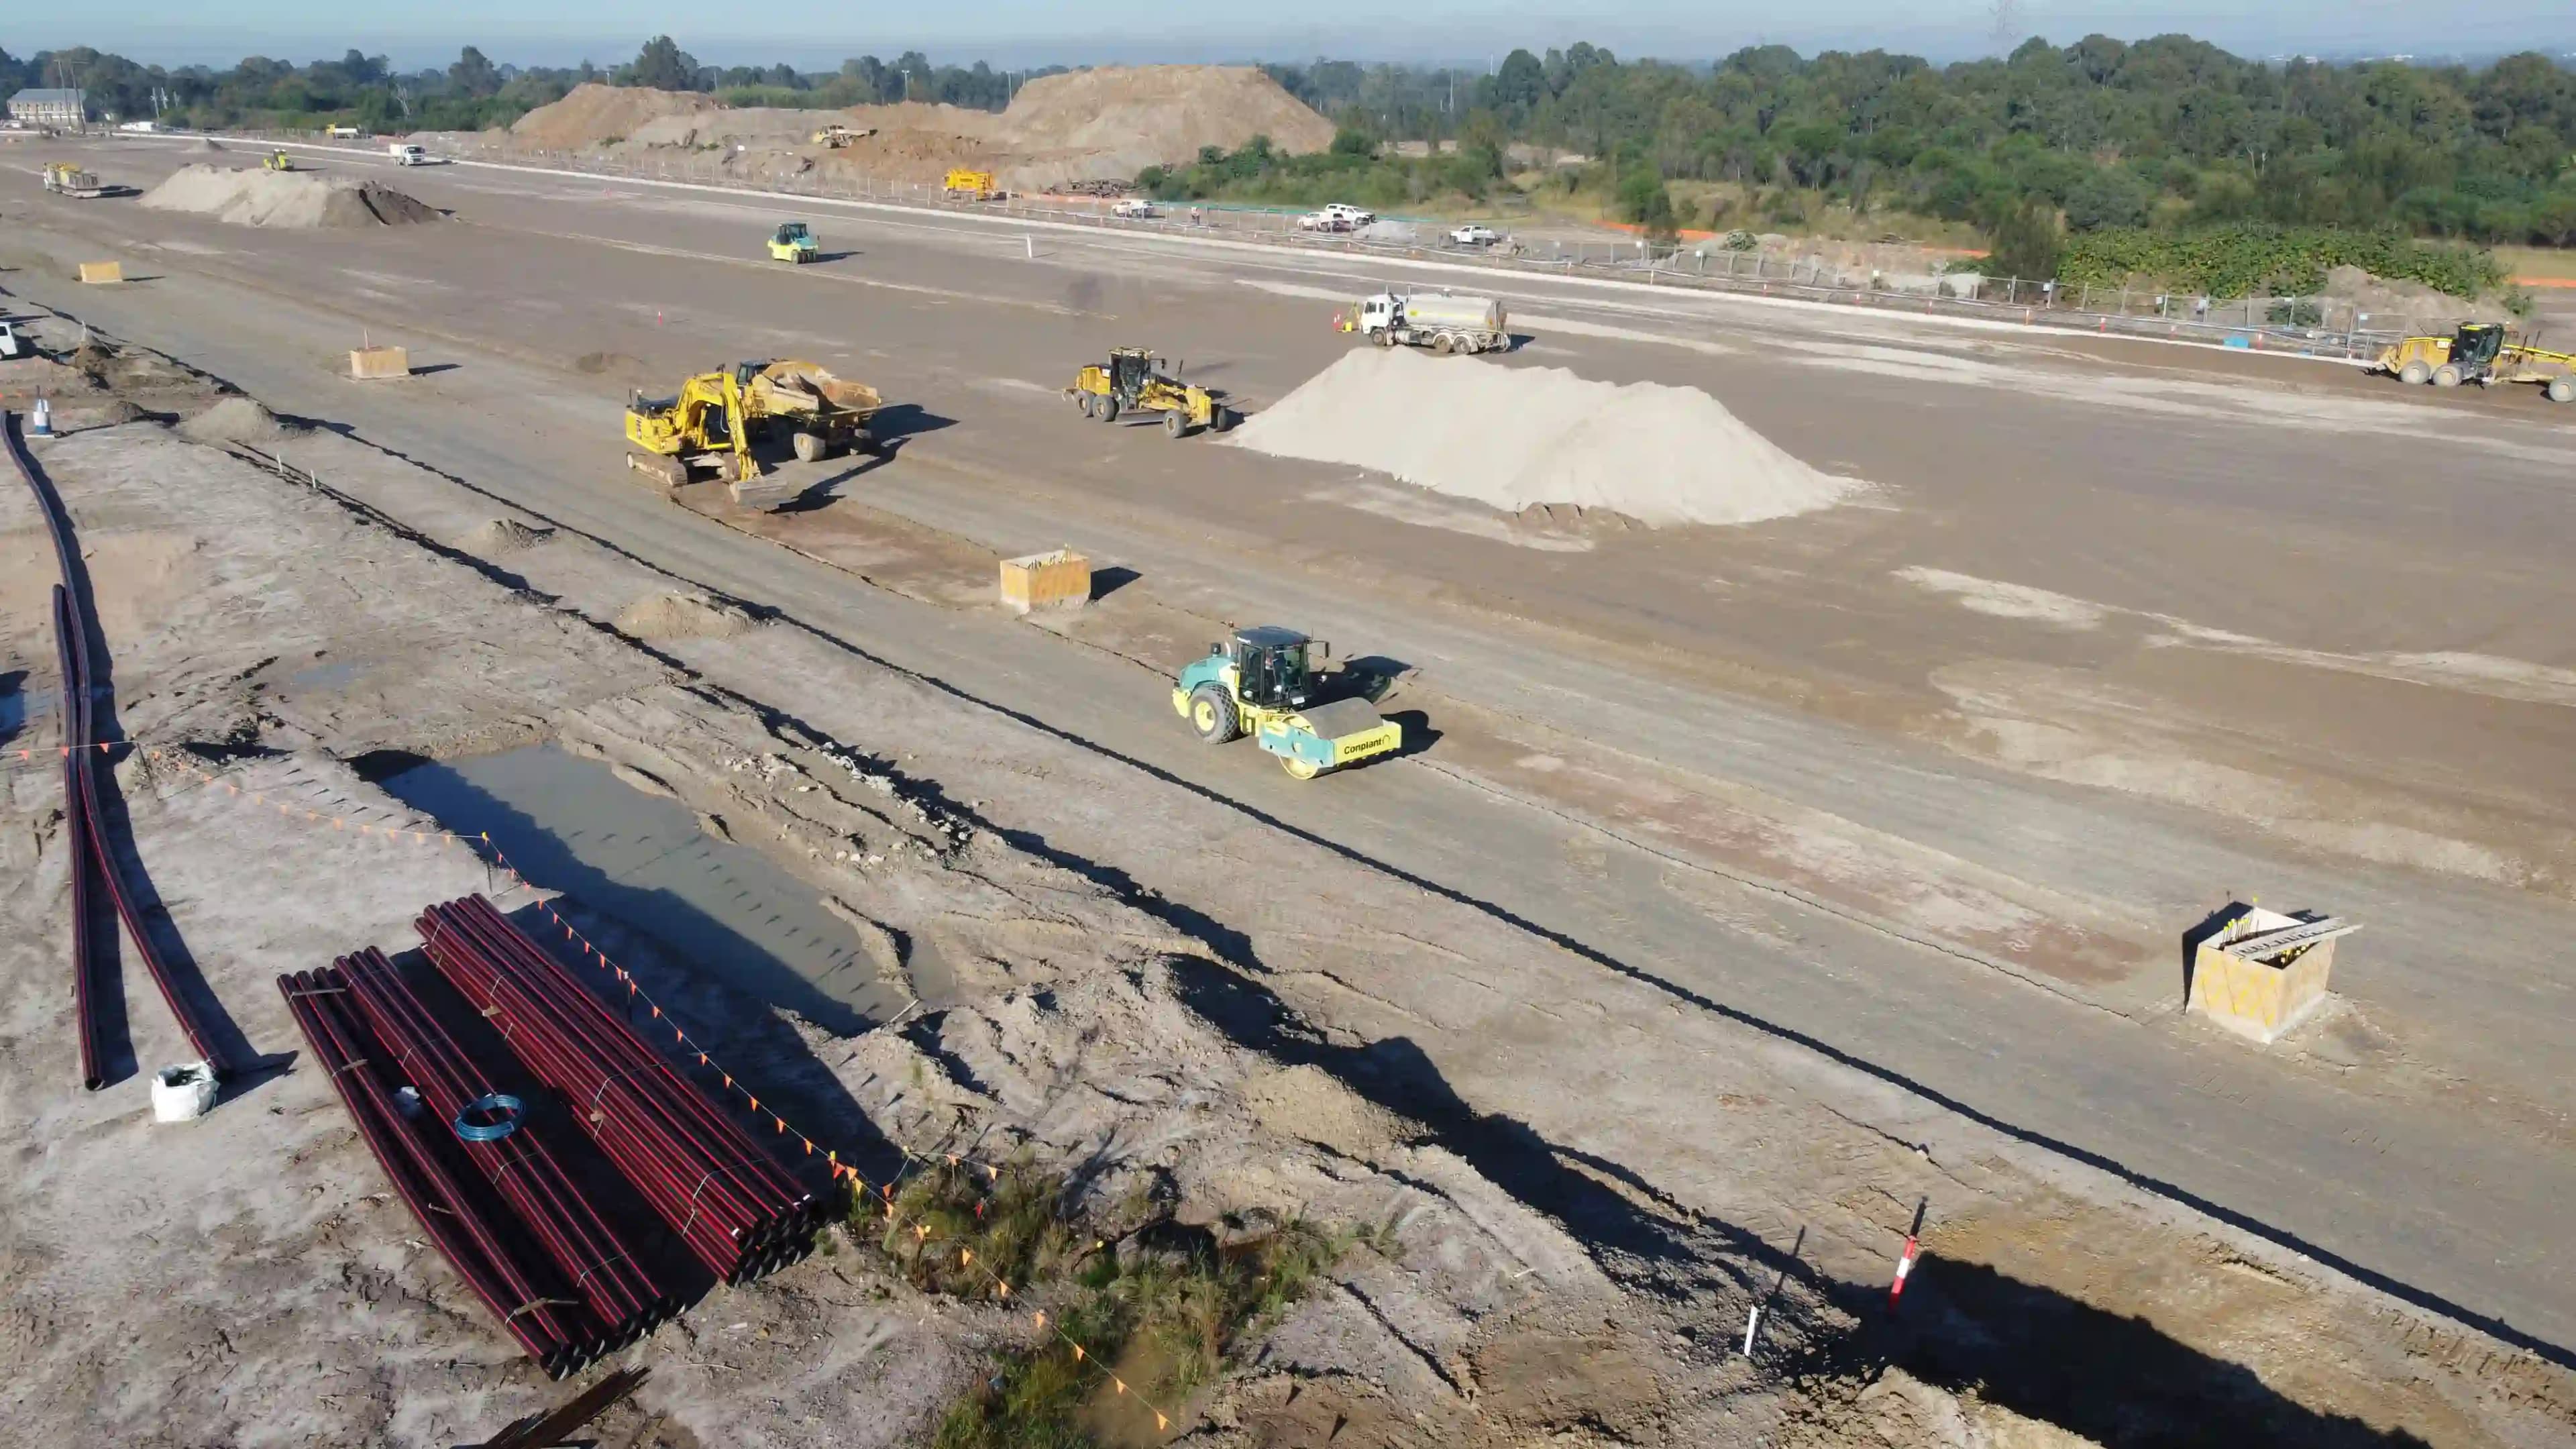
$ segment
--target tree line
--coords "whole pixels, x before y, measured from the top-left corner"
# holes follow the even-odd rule
[[[101,120],[159,119],[172,124],[206,128],[255,127],[293,129],[352,123],[380,133],[423,130],[474,130],[507,125],[530,110],[560,99],[576,85],[591,82],[708,93],[730,104],[832,109],[909,100],[999,111],[1029,78],[1061,72],[1065,67],[997,73],[987,63],[937,65],[915,50],[888,62],[870,54],[846,60],[834,71],[801,71],[791,64],[720,67],[701,64],[667,36],[656,36],[629,62],[604,69],[587,60],[573,67],[530,67],[493,63],[478,47],[466,46],[449,66],[399,71],[386,58],[351,49],[340,59],[299,64],[253,56],[228,69],[147,65],[88,47],[39,52],[22,61],[0,49],[0,95],[23,88],[74,85],[86,90],[91,113]]]
[[[2178,34],[2129,43],[2096,34],[2064,47],[2033,38],[2004,58],[1941,65],[1880,51],[1802,56],[1783,46],[1748,48],[1708,67],[1621,61],[1600,46],[1509,53],[1488,75],[1325,61],[1267,68],[1290,91],[1349,128],[1376,136],[1458,143],[1441,181],[1471,190],[1506,175],[1515,143],[1578,153],[1608,170],[1631,209],[1655,209],[1662,184],[1682,180],[1734,183],[1721,212],[1678,220],[1718,228],[1799,220],[1817,200],[1859,212],[1900,211],[1996,230],[2037,205],[2056,213],[2071,232],[2253,223],[2405,232],[2490,243],[2576,245],[2576,74],[2543,54],[2511,55],[2485,67],[2253,62]]]
[[[2033,38],[2005,57],[1944,65],[1880,51],[1802,56],[1782,46],[1748,48],[1708,66],[1622,60],[1598,45],[1508,53],[1489,72],[1334,61],[1264,67],[1285,89],[1340,123],[1344,139],[1324,158],[1293,158],[1261,146],[1148,177],[1165,194],[1297,197],[1329,185],[1386,205],[1447,195],[1486,197],[1550,172],[1547,153],[1579,153],[1585,166],[1562,176],[1598,187],[1627,217],[1655,228],[1790,229],[1836,207],[1857,218],[1898,212],[1972,227],[1997,240],[2044,240],[2037,233],[2268,227],[2384,231],[2478,242],[2576,246],[2576,74],[2538,53],[2509,56],[2485,67],[2252,62],[2183,35],[2126,43],[2096,34],[2064,47]],[[379,131],[478,128],[506,123],[586,81],[706,92],[734,104],[834,107],[913,100],[1000,110],[1028,74],[933,63],[920,52],[852,58],[833,71],[703,64],[663,35],[612,68],[497,65],[470,46],[449,66],[404,72],[358,51],[303,66],[255,56],[228,70],[147,66],[87,47],[0,61],[0,87],[80,83],[101,113],[206,126],[360,124]],[[1432,142],[1425,158],[1395,157],[1386,142]]]

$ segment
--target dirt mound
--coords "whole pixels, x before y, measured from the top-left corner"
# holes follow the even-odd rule
[[[588,83],[577,86],[561,100],[528,112],[510,127],[510,137],[518,145],[547,149],[576,149],[625,139],[656,118],[719,110],[721,104],[704,95]]]
[[[754,621],[740,606],[705,595],[672,593],[652,596],[626,606],[615,618],[615,627],[633,638],[663,640],[731,637],[750,628]]]
[[[553,537],[554,529],[533,527],[509,519],[494,519],[470,533],[463,542],[468,551],[486,557],[516,552],[547,542]]]
[[[2510,321],[2511,313],[2491,299],[2462,299],[2412,281],[2378,278],[2359,267],[2346,265],[2329,269],[2323,295],[2328,299],[2353,304],[2354,308],[2375,318],[2369,325],[2383,329],[2404,319],[2426,319],[2428,323],[2451,320]],[[2341,308],[2334,308],[2331,315],[2340,316]]]
[[[232,224],[295,229],[403,225],[440,220],[441,213],[414,198],[373,181],[300,172],[276,172],[195,164],[181,170],[143,196],[141,205],[152,209],[210,216]]]
[[[1296,155],[1324,151],[1335,137],[1335,124],[1297,100],[1258,68],[1221,66],[1109,67],[1045,77],[1027,83],[1003,115],[1005,145],[1026,155],[1020,166],[1043,167],[1052,160],[1081,161],[1089,174],[1130,176],[1149,166],[1187,161],[1208,145],[1232,150],[1263,134],[1279,149]]]
[[[1587,380],[1561,369],[1518,368],[1426,356],[1411,350],[1360,349],[1351,353],[1239,428],[1233,443],[1277,456],[1374,469],[1429,489],[1515,513],[1539,503],[1612,510],[1650,526],[1739,524],[1800,514],[1839,503],[1865,485],[1822,473],[1769,442],[1703,391],[1651,383],[1623,385]]]
[[[271,441],[286,435],[288,429],[270,410],[254,399],[244,396],[234,396],[223,400],[179,425],[180,434],[192,440],[203,443],[243,442],[248,443]]]
[[[720,152],[723,170],[749,180],[774,181],[817,168],[887,179],[934,181],[951,166],[991,169],[1005,188],[1024,190],[1088,179],[1127,179],[1148,166],[1189,161],[1205,146],[1233,149],[1262,134],[1291,153],[1319,152],[1329,146],[1336,128],[1255,68],[1216,66],[1107,67],[1029,82],[1004,113],[913,103],[856,107],[845,112],[765,108],[727,108],[702,95],[589,85],[520,119],[509,137],[519,147],[565,150],[615,144],[621,151]],[[812,132],[835,122],[865,133],[838,151],[812,145]]]

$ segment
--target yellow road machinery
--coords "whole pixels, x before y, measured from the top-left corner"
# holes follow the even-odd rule
[[[798,264],[815,261],[820,257],[819,245],[808,224],[802,221],[784,222],[774,230],[767,243],[768,254],[771,259]]]
[[[45,191],[82,199],[95,199],[105,195],[107,188],[95,174],[71,163],[51,162],[42,167],[42,186]]]
[[[1085,417],[1114,423],[1122,413],[1161,412],[1167,436],[1177,439],[1201,428],[1222,432],[1232,427],[1235,417],[1209,390],[1182,382],[1157,370],[1160,360],[1145,348],[1113,348],[1106,365],[1085,366],[1065,394],[1077,403]]]
[[[1259,747],[1275,756],[1287,773],[1301,781],[1401,749],[1402,726],[1382,718],[1370,701],[1355,697],[1319,699],[1315,665],[1330,647],[1294,631],[1272,625],[1240,629],[1182,670],[1171,696],[1172,705],[1204,743],[1222,744],[1249,733]]]
[[[706,470],[727,481],[744,482],[757,478],[778,458],[781,443],[796,460],[813,461],[874,446],[867,425],[882,401],[874,388],[840,379],[810,361],[744,361],[728,369],[689,377],[673,397],[656,399],[633,393],[625,417],[629,466],[676,488]]]

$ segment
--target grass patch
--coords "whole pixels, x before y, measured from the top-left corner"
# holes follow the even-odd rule
[[[890,1227],[881,1198],[859,1200],[852,1221],[853,1233],[873,1242],[919,1289],[990,1301],[998,1298],[994,1277],[1011,1284],[1010,1302],[1047,1315],[1047,1329],[1029,1347],[1002,1352],[989,1379],[949,1408],[934,1437],[935,1449],[1083,1449],[1160,1440],[1139,1396],[1169,1411],[1218,1377],[1236,1347],[1255,1341],[1316,1286],[1353,1245],[1384,1236],[1333,1231],[1296,1219],[1242,1235],[1222,1250],[1207,1232],[1167,1227],[1127,1264],[1064,1217],[1062,1179],[1038,1173],[940,1167],[912,1180],[898,1194]]]

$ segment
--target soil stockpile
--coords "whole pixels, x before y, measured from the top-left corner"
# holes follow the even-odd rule
[[[195,441],[207,443],[271,441],[285,435],[287,429],[269,409],[254,399],[243,395],[224,399],[179,425],[181,434]]]
[[[621,140],[657,118],[721,109],[720,103],[704,95],[587,83],[577,86],[561,100],[528,112],[510,127],[510,137],[517,145],[547,149],[574,149]]]
[[[1006,144],[1035,163],[1067,151],[1108,163],[1103,173],[1129,177],[1149,166],[1187,161],[1206,145],[1232,150],[1263,134],[1279,149],[1296,155],[1324,151],[1335,137],[1334,124],[1293,97],[1262,71],[1249,67],[1155,66],[1091,70],[1040,78],[1023,87],[1003,116]]]
[[[616,628],[632,637],[656,640],[724,638],[738,634],[753,625],[750,616],[737,606],[697,593],[667,593],[634,602],[619,612],[615,618]]]
[[[1189,161],[1205,146],[1233,149],[1262,134],[1288,153],[1310,153],[1328,148],[1336,128],[1256,68],[1215,66],[1112,67],[1043,78],[1027,84],[1004,113],[914,103],[856,107],[846,111],[725,108],[705,96],[589,85],[520,119],[510,130],[514,146],[561,150],[608,145],[621,152],[715,151],[725,172],[766,180],[823,167],[877,178],[936,182],[950,166],[992,170],[1005,188],[1022,190],[1086,179],[1127,179],[1149,166]],[[860,134],[838,151],[813,144],[812,133],[835,123]]]
[[[439,212],[414,198],[373,181],[300,172],[277,172],[196,164],[184,168],[146,194],[139,203],[146,208],[203,215],[234,224],[282,228],[344,228],[411,224],[440,220]]]
[[[1807,513],[1844,500],[1866,485],[1819,472],[1771,443],[1703,391],[1657,384],[1619,385],[1583,379],[1563,369],[1507,367],[1396,350],[1354,351],[1237,430],[1234,444],[1277,456],[1373,469],[1432,490],[1515,513],[1534,505],[1566,504],[1621,513],[1651,526],[1740,524]]]

